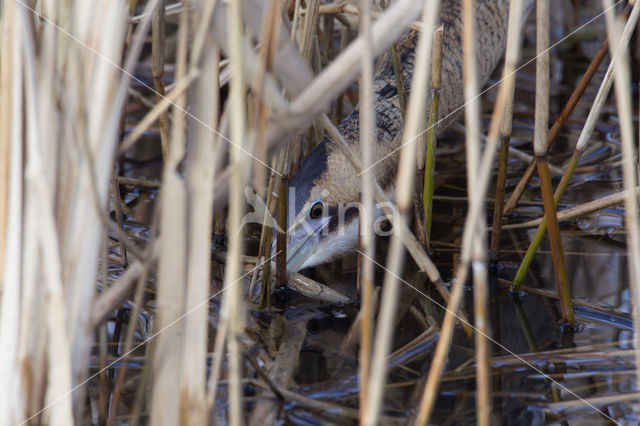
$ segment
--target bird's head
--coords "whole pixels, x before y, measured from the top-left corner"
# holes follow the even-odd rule
[[[358,234],[358,215],[359,181],[354,169],[341,152],[329,145],[328,141],[324,140],[309,155],[291,181],[289,188],[289,212],[287,235],[287,271],[293,272],[327,262],[355,248]]]

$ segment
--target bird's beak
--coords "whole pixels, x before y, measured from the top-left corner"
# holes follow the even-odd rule
[[[311,224],[304,218],[297,221],[289,228],[287,235],[287,272],[296,272],[304,268],[308,259],[315,254],[324,228],[329,224],[330,217],[322,217]]]

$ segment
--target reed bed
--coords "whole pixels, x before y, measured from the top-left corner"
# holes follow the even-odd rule
[[[606,15],[607,38],[588,70],[572,94],[549,131],[555,104],[548,0],[537,2],[535,55],[521,54],[526,0],[510,0],[506,54],[493,89],[486,93],[477,81],[477,29],[473,26],[474,1],[462,0],[464,68],[464,169],[450,180],[435,153],[443,49],[439,9],[450,0],[349,1],[293,0],[94,0],[5,0],[0,9],[0,284],[0,417],[5,424],[272,424],[276,422],[359,424],[474,422],[484,425],[525,419],[525,411],[547,422],[596,418],[615,423],[638,418],[640,299],[640,234],[638,230],[637,113],[629,44],[640,13],[640,4],[603,0],[594,14]],[[357,255],[307,273],[286,272],[288,183],[324,132],[354,168],[362,187]],[[563,248],[571,237],[565,221],[621,205],[624,253],[618,273],[632,296],[616,305],[575,295],[575,258],[590,254]],[[376,180],[374,80],[375,64],[386,51],[392,56],[404,122],[393,199]],[[619,172],[617,192],[556,212],[582,167]],[[593,134],[612,125],[600,116],[603,109],[615,118],[621,144],[604,165],[581,162]],[[417,47],[411,87],[406,87],[397,42],[409,30],[416,31]],[[335,124],[358,106],[361,149],[355,151]],[[575,151],[564,166],[548,145],[557,137],[572,140],[573,119],[581,122]],[[490,266],[519,263],[530,240],[514,230],[539,225],[539,232],[515,277],[500,275]],[[558,290],[535,283],[549,263],[530,271],[531,261],[551,253]],[[536,59],[535,95],[522,88],[523,57]],[[374,235],[376,202],[395,232],[387,239]],[[519,139],[527,139],[531,162],[527,171],[511,160]],[[587,117],[571,115],[592,85],[600,88]],[[595,81],[608,49],[612,58],[602,81]],[[440,213],[445,204],[464,205],[462,214]],[[566,172],[556,190],[549,169]],[[550,249],[536,251],[547,231]],[[536,221],[523,210],[531,204],[537,208]],[[530,101],[525,112],[516,90]],[[613,83],[616,99],[606,100]],[[600,335],[593,324],[607,324]]]

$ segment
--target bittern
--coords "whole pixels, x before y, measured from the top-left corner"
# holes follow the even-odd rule
[[[330,261],[354,249],[358,239],[358,210],[356,206],[360,196],[360,178],[342,150],[327,135],[305,160],[291,181],[289,191],[295,194],[294,214],[289,214],[287,249],[287,268],[290,273]],[[391,55],[387,53],[381,60],[375,74],[374,87],[374,99],[376,156],[380,160],[373,169],[376,180],[388,193],[392,193],[398,154],[394,152],[399,146],[403,129],[403,120]],[[442,82],[437,130],[442,130],[454,120],[464,101],[463,84],[462,17],[461,0],[442,0],[441,21],[444,29],[443,43]],[[478,81],[484,85],[505,51],[509,6],[509,0],[477,0],[475,9],[476,49]],[[411,86],[418,33],[411,30],[398,41],[397,50],[407,91]],[[359,154],[359,109],[357,108],[339,124],[339,130],[354,151]],[[524,0],[524,10],[528,14],[534,0]]]

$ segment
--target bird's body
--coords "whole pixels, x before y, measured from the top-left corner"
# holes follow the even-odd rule
[[[360,198],[360,178],[342,150],[326,136],[305,160],[290,184],[290,193],[295,190],[295,215],[290,215],[287,261],[289,271],[294,271],[326,262],[353,249],[357,242],[357,203]],[[391,57],[388,52],[380,61],[375,75],[374,95],[376,158],[384,160],[376,164],[373,170],[377,181],[385,189],[391,191],[397,166],[398,154],[389,155],[399,147],[403,129],[403,120]],[[444,29],[443,42],[442,85],[440,96],[438,129],[443,129],[453,121],[464,103],[463,82],[462,17],[461,0],[442,0],[441,21]],[[509,0],[476,0],[476,10],[477,68],[479,81],[484,84],[504,53],[506,38]],[[396,44],[407,91],[411,86],[418,33],[410,31]],[[339,126],[340,131],[353,150],[359,154],[359,111],[357,107]],[[525,0],[527,11],[531,6],[534,0]]]

